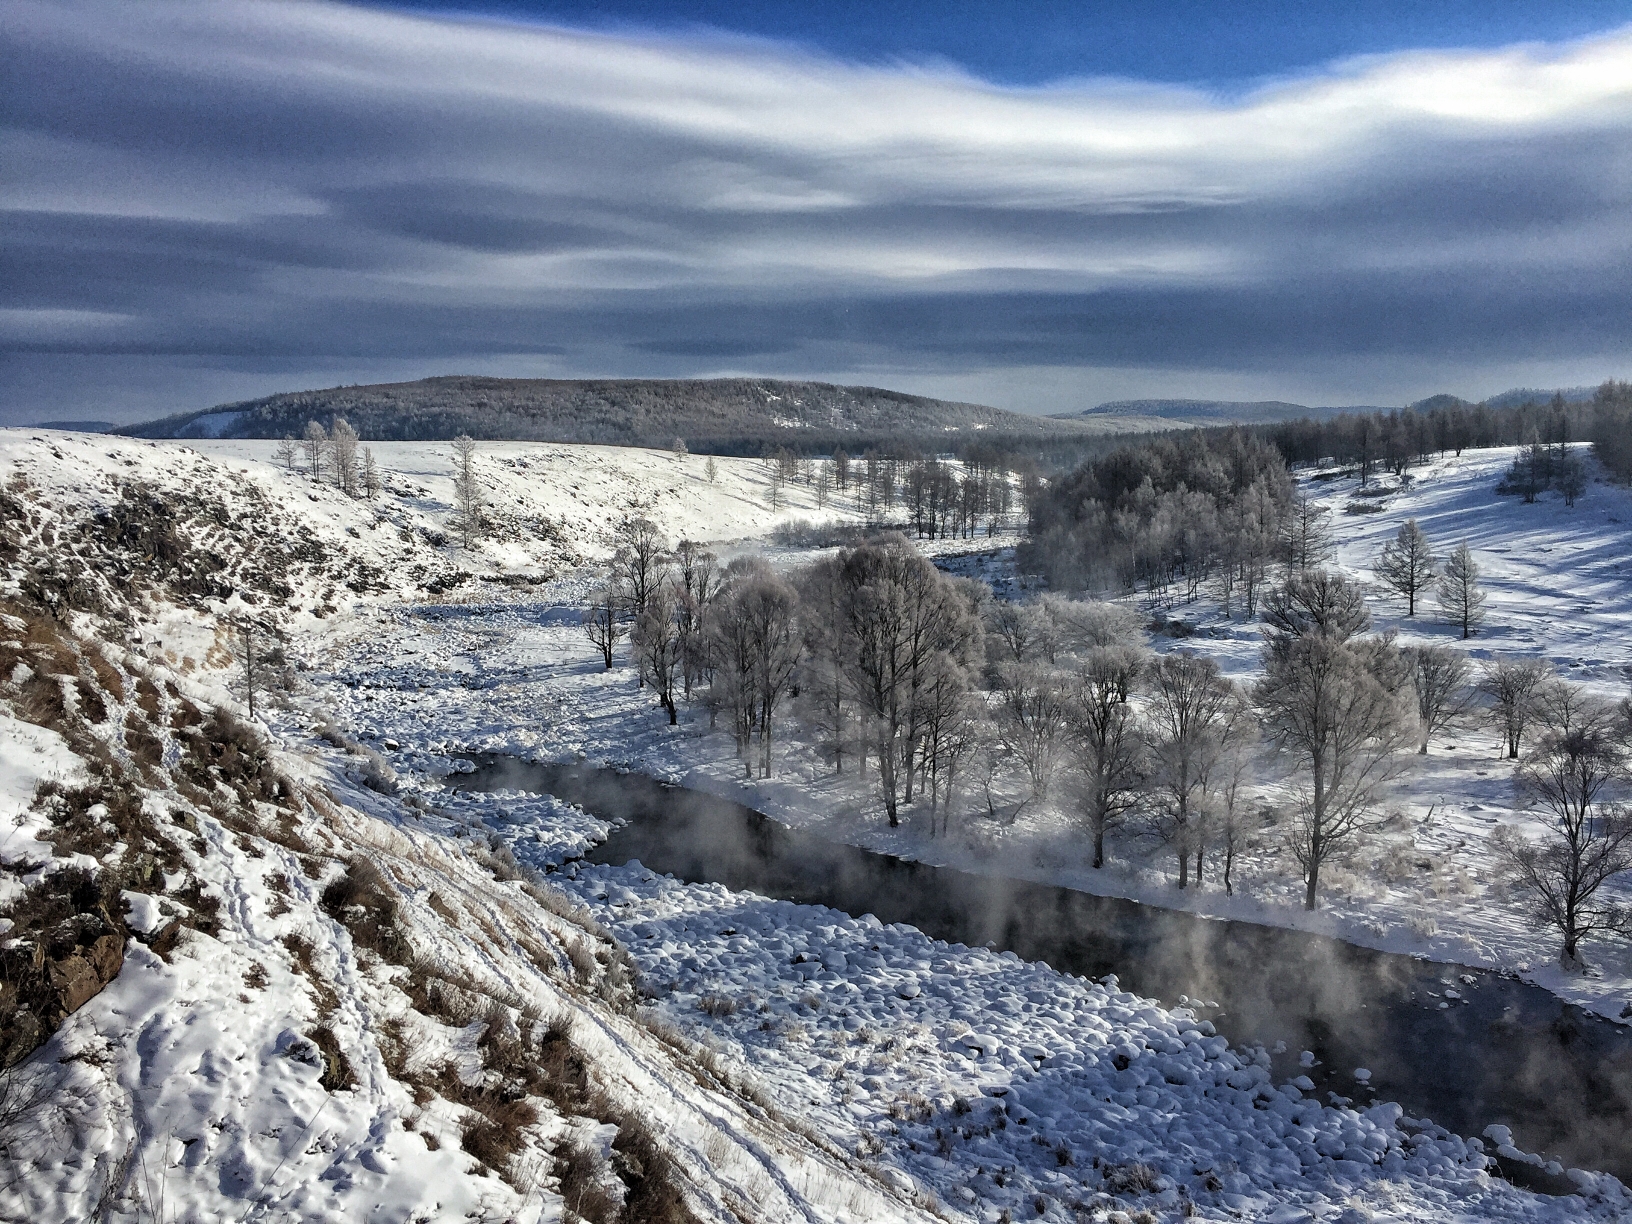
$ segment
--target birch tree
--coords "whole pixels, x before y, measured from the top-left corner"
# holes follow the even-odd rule
[[[1580,944],[1590,936],[1606,933],[1632,934],[1632,914],[1600,895],[1605,884],[1632,867],[1632,818],[1613,800],[1626,775],[1625,751],[1615,742],[1605,721],[1592,721],[1562,733],[1549,733],[1517,776],[1519,793],[1544,812],[1548,828],[1540,840],[1532,841],[1507,824],[1498,829],[1492,845],[1527,902],[1529,916],[1536,925],[1556,929],[1562,938],[1560,965],[1571,970],[1585,967]]]
[[[1294,761],[1298,798],[1289,846],[1303,871],[1306,909],[1317,908],[1320,870],[1333,855],[1348,850],[1377,821],[1376,806],[1384,787],[1395,774],[1397,750],[1408,741],[1413,717],[1400,696],[1379,680],[1363,651],[1336,634],[1313,627],[1298,635],[1277,635],[1265,648],[1266,674],[1254,692],[1267,736]]]

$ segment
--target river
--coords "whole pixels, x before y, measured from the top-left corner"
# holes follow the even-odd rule
[[[1546,990],[1498,974],[1365,949],[1322,936],[1259,924],[1218,920],[1050,885],[970,873],[903,860],[801,833],[729,800],[612,770],[488,758],[454,784],[473,790],[513,789],[552,795],[622,824],[589,858],[617,866],[633,859],[676,877],[913,925],[934,938],[1014,952],[1068,973],[1096,977],[1115,972],[1124,988],[1176,1005],[1181,996],[1220,1006],[1197,1010],[1235,1043],[1279,1047],[1274,1069],[1281,1080],[1301,1074],[1360,1105],[1382,1098],[1465,1135],[1497,1122],[1512,1128],[1518,1146],[1571,1166],[1608,1171],[1632,1184],[1632,1032],[1564,1003]],[[1536,1189],[1567,1190],[1568,1184],[1507,1163],[1507,1175]],[[1321,1065],[1304,1069],[1297,1060],[1301,1050],[1312,1051]],[[1370,1086],[1358,1084],[1352,1072],[1371,1070]]]

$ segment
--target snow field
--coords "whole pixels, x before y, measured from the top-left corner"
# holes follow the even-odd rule
[[[1330,1109],[1270,1080],[1254,1051],[1227,1051],[1195,1015],[978,950],[933,944],[917,932],[623,869],[579,869],[573,887],[637,957],[662,1017],[713,1044],[698,1051],[575,998],[521,944],[558,921],[494,875],[479,841],[496,829],[524,862],[562,862],[604,833],[600,822],[547,798],[450,794],[440,785],[462,754],[486,751],[620,763],[731,794],[777,816],[876,848],[1033,878],[1061,878],[1029,856],[1049,843],[1047,822],[1007,835],[933,844],[909,827],[887,838],[865,798],[827,780],[788,743],[768,784],[740,787],[727,738],[663,727],[627,671],[601,674],[576,626],[575,602],[594,578],[574,565],[605,552],[595,535],[634,510],[705,541],[761,532],[771,517],[745,493],[740,511],[714,508],[715,490],[673,494],[673,519],[645,463],[683,462],[658,451],[614,455],[594,506],[546,539],[498,541],[471,557],[430,542],[447,513],[427,457],[422,478],[374,444],[397,487],[385,512],[275,470],[230,442],[169,446],[11,431],[0,444],[61,505],[93,504],[133,469],[155,483],[227,485],[228,467],[268,491],[281,539],[332,543],[332,567],[298,577],[292,651],[310,666],[287,707],[266,712],[283,769],[338,801],[320,824],[328,853],[356,850],[383,864],[403,894],[402,923],[429,962],[515,1002],[568,1012],[614,1094],[659,1121],[714,1219],[751,1204],[755,1219],[922,1219],[928,1191],[946,1220],[1046,1215],[1106,1218],[1114,1196],[1176,1216],[1187,1198],[1205,1217],[1286,1220],[1618,1219],[1631,1207],[1613,1179],[1584,1177],[1585,1197],[1545,1200],[1489,1179],[1478,1145],[1380,1113]],[[199,867],[222,900],[220,938],[192,934],[169,966],[133,955],[124,975],[66,1024],[53,1045],[87,1102],[66,1155],[46,1158],[8,1211],[43,1221],[88,1218],[106,1170],[126,1154],[192,1218],[349,1219],[558,1218],[560,1201],[544,1189],[528,1198],[470,1169],[456,1148],[457,1110],[419,1106],[378,1045],[389,1021],[405,1022],[413,1050],[466,1067],[479,1033],[411,1019],[400,979],[319,910],[303,856],[250,839],[250,848],[200,813],[209,848]],[[149,608],[134,645],[187,689],[228,700],[231,672],[208,601],[192,609]],[[334,999],[330,1024],[359,1081],[327,1102],[306,1044],[321,996],[282,941],[301,933]],[[433,580],[463,567],[538,579],[525,599],[401,609],[425,590],[412,565]],[[361,757],[313,737],[319,720],[390,759],[402,788],[394,799],[363,788]],[[518,490],[561,482],[583,448],[516,446],[521,454],[562,451],[562,467],[517,475]],[[1165,903],[1225,904],[1214,892],[1179,898],[1129,865],[1114,887],[1146,888]],[[392,577],[345,596],[339,572],[354,564]],[[1218,645],[1255,659],[1256,634],[1239,624]],[[572,1122],[544,1112],[534,1152]]]

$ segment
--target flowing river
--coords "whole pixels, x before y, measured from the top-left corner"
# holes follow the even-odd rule
[[[1273,1050],[1279,1080],[1307,1073],[1319,1087],[1363,1104],[1382,1098],[1463,1134],[1478,1134],[1493,1122],[1511,1127],[1519,1147],[1575,1167],[1604,1170],[1632,1183],[1632,1032],[1563,1003],[1549,992],[1502,975],[1365,949],[1326,937],[1245,922],[1221,921],[1070,889],[910,862],[801,833],[726,799],[611,770],[488,758],[453,782],[463,789],[545,792],[622,825],[589,858],[618,866],[631,860],[676,877],[913,925],[936,939],[1008,950],[1068,973],[1096,977],[1115,972],[1124,987],[1174,1006],[1182,995],[1212,1006],[1196,1008],[1236,1044],[1258,1042]],[[1505,1161],[1503,1173],[1537,1189],[1567,1191],[1567,1182]],[[1298,1065],[1304,1049],[1320,1060],[1314,1069]],[[1355,1081],[1356,1068],[1370,1069],[1370,1086]]]

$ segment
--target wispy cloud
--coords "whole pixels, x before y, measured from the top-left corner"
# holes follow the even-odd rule
[[[1632,31],[1569,45],[1368,57],[1230,98],[1122,81],[1001,89],[947,69],[856,67],[762,44],[693,42],[422,19],[335,4],[146,2],[4,5],[5,292],[0,341],[13,352],[6,415],[28,417],[51,362],[92,392],[119,363],[187,358],[198,393],[197,357],[240,368],[221,388],[350,367],[689,373],[734,368],[901,377],[917,386],[1016,372],[1008,404],[1055,409],[1068,382],[1024,371],[1078,369],[1087,403],[1109,369],[1148,371],[1153,392],[1218,374],[1259,379],[1265,393],[1415,394],[1412,377],[1485,378],[1631,358]]]

